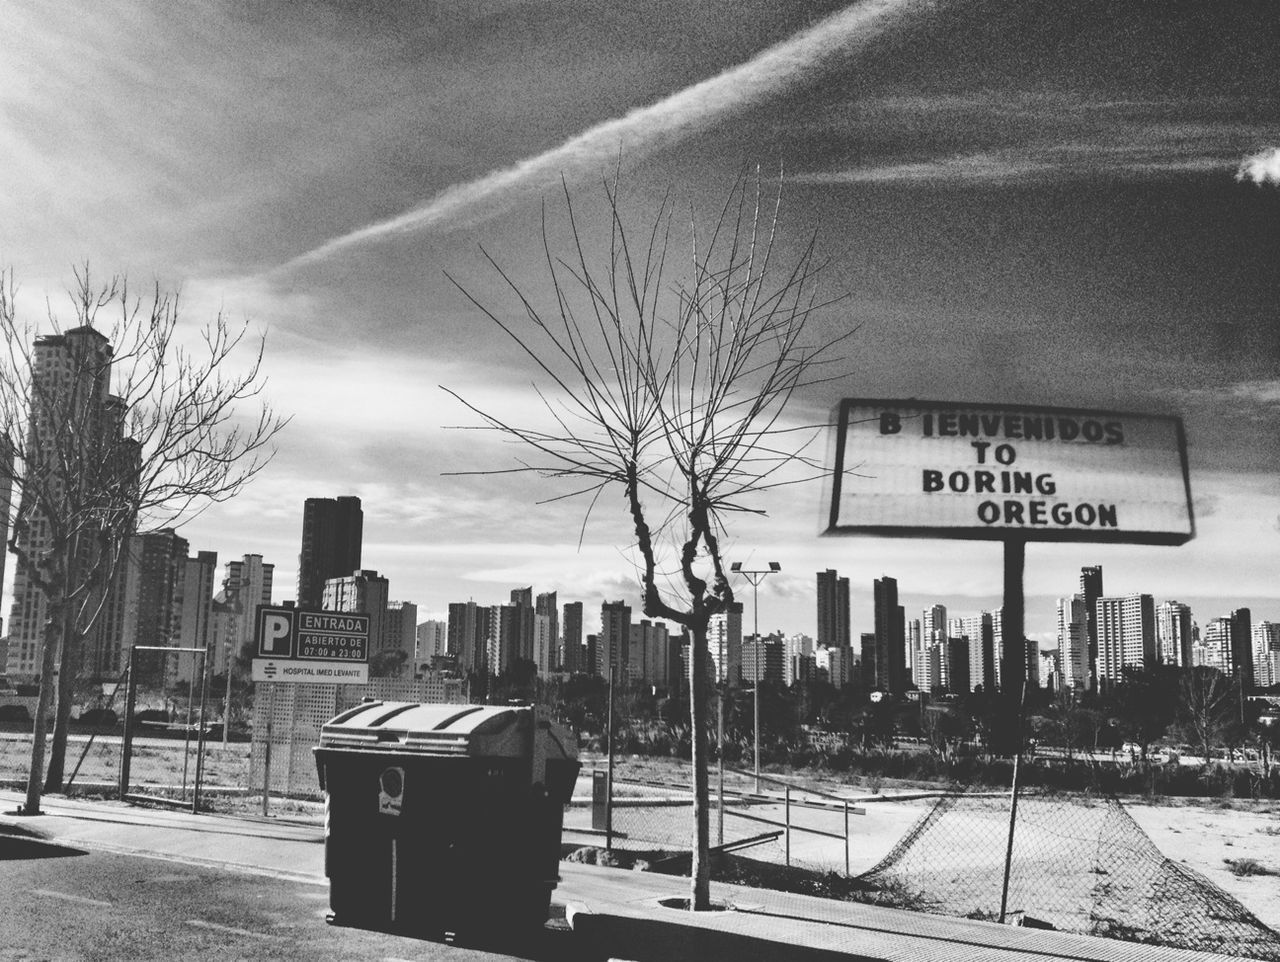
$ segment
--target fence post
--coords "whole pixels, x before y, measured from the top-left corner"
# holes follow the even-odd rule
[[[137,651],[131,647],[126,674],[126,695],[124,713],[124,726],[122,735],[119,786],[119,798],[123,801],[128,794],[130,775],[130,758],[132,747],[132,718],[135,706],[136,690],[136,667]]]
[[[789,867],[791,863],[791,788],[789,784],[784,787],[784,810],[785,832],[785,864]]]
[[[263,783],[262,814],[265,818],[269,813],[270,783],[270,773],[273,733],[275,682],[267,682],[268,696],[266,732],[263,771]]]
[[[843,800],[844,820],[844,848],[845,872],[846,878],[849,874],[849,809],[848,800]]]

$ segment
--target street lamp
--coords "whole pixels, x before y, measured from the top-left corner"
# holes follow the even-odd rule
[[[747,578],[753,587],[753,608],[754,634],[756,647],[753,662],[754,695],[753,699],[754,729],[754,772],[756,793],[760,794],[760,700],[759,696],[760,666],[763,650],[758,628],[758,587],[765,577],[782,569],[778,562],[770,561],[767,569],[744,569],[740,562],[732,562],[730,570]]]

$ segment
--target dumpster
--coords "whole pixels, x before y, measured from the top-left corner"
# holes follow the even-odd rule
[[[321,788],[325,794],[325,872],[329,879],[333,923],[435,937],[467,938],[495,931],[513,935],[541,927],[548,917],[551,893],[558,881],[563,813],[577,777],[576,738],[537,708],[366,701],[325,723],[315,755]]]

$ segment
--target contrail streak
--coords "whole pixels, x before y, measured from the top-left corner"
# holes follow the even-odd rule
[[[596,169],[623,149],[628,160],[639,159],[796,84],[834,55],[848,53],[867,44],[894,19],[915,7],[932,6],[935,0],[869,0],[835,14],[749,60],[661,100],[599,124],[548,151],[466,183],[450,187],[409,211],[339,236],[277,268],[281,270],[315,263],[356,245],[440,226],[451,229],[481,222],[511,205],[525,192],[545,190],[556,185],[562,176],[570,178]]]

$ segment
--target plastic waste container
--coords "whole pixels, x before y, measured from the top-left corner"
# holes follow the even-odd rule
[[[325,870],[330,882],[330,905],[334,923],[441,937],[472,937],[494,932],[514,934],[540,927],[548,918],[551,893],[557,883],[564,807],[570,799],[579,768],[574,735],[535,708],[366,701],[325,723],[314,752],[325,801]]]

